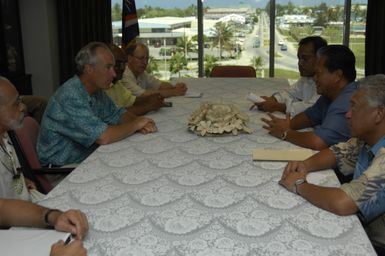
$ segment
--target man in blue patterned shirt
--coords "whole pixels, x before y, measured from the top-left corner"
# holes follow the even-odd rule
[[[323,150],[302,162],[289,162],[284,171],[280,183],[289,190],[298,194],[313,204],[319,207],[339,215],[348,215],[357,213],[364,222],[368,223],[367,232],[373,243],[385,245],[385,75],[370,76],[359,82],[359,89],[351,96],[350,109],[346,115],[351,132],[353,138],[346,142],[340,143]],[[323,187],[307,183],[306,178],[308,172],[337,167],[344,174],[353,173],[353,181],[344,184],[339,188]]]
[[[75,58],[77,74],[62,85],[51,98],[46,109],[42,122],[37,147],[37,151],[42,165],[50,164],[60,166],[81,162],[95,150],[98,145],[108,144],[122,139],[138,131],[144,134],[155,132],[157,129],[153,120],[145,117],[138,117],[128,112],[123,108],[118,108],[106,94],[102,91],[108,88],[116,75],[114,69],[115,60],[110,50],[104,43],[92,42],[81,49]]]

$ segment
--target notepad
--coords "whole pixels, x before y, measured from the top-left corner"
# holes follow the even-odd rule
[[[300,149],[278,150],[256,149],[255,148],[252,152],[252,154],[253,160],[268,161],[303,161],[318,152],[308,149]]]
[[[66,241],[70,237],[70,233],[63,232],[59,232],[54,230],[30,229],[14,229],[9,230],[0,230],[0,245],[1,255],[33,256],[49,256],[52,244],[53,244],[60,240]]]

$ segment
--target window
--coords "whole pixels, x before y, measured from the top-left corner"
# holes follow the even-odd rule
[[[267,77],[273,73],[275,77],[279,77],[297,79],[299,75],[297,64],[297,53],[298,43],[301,38],[311,35],[319,35],[325,38],[331,44],[341,44],[346,41],[357,57],[357,69],[359,77],[364,75],[364,40],[367,0],[355,0],[351,7],[351,21],[348,25],[343,22],[345,18],[345,1],[349,6],[351,1],[337,0],[328,5],[321,1],[301,1],[271,0],[261,6],[262,1],[256,1],[251,4],[244,2],[235,3],[230,0],[224,0],[217,4],[202,0],[203,4],[203,51],[204,75],[207,77],[214,65],[251,65],[256,68],[258,77]],[[137,12],[139,19],[140,35],[139,39],[149,45],[151,58],[148,70],[162,79],[169,79],[176,76],[183,76],[198,77],[198,49],[197,0],[184,0],[170,3],[166,1],[155,1],[150,5],[136,1]],[[120,43],[121,31],[121,0],[112,0],[113,36],[116,43]],[[270,1],[274,1],[275,11],[274,17],[270,17]],[[344,33],[346,26],[350,27],[350,34],[348,39],[344,38]],[[275,24],[272,34],[270,23],[272,19]],[[273,37],[274,45],[270,44]]]

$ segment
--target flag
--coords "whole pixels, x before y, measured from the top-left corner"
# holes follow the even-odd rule
[[[129,43],[139,35],[139,31],[138,20],[136,11],[135,0],[123,0],[122,15],[122,44],[125,45],[129,44]]]

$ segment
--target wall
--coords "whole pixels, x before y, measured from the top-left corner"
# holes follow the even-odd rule
[[[48,0],[19,0],[20,15],[23,45],[26,74],[32,74],[32,80],[33,94],[50,97],[55,90],[59,85],[59,63],[58,40],[56,29],[57,20],[56,15],[56,1]]]

